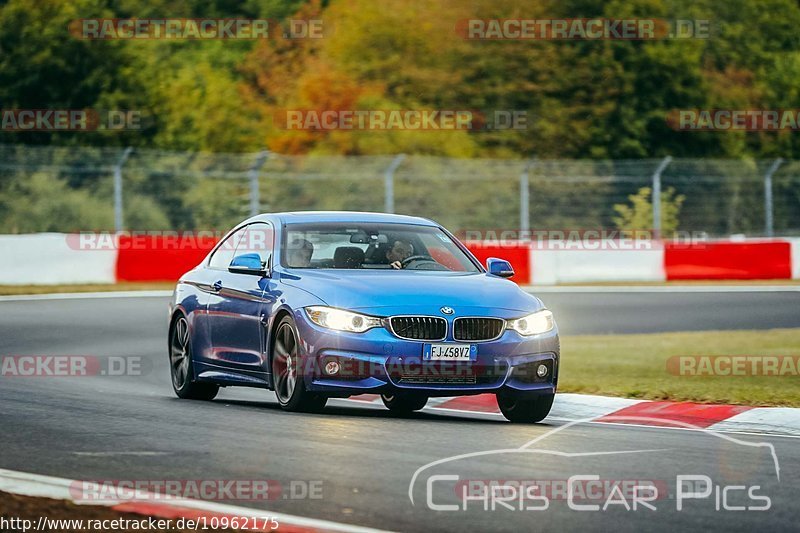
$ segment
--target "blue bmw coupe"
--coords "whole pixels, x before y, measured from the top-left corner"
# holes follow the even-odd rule
[[[431,220],[409,216],[354,212],[300,212],[258,215],[243,222],[230,231],[198,266],[181,277],[170,304],[169,355],[173,388],[180,398],[212,400],[222,386],[245,386],[273,389],[282,408],[291,411],[318,411],[329,399],[368,393],[380,394],[388,410],[405,414],[423,408],[430,397],[494,393],[504,417],[515,422],[538,422],[548,415],[556,392],[559,368],[559,337],[553,316],[540,301],[507,279],[515,273],[508,262],[490,257],[485,268],[450,232]]]

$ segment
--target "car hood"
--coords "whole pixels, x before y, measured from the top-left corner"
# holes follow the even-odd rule
[[[283,282],[311,293],[333,307],[351,309],[383,315],[410,313],[441,314],[440,310],[442,306],[452,307],[460,316],[486,309],[498,310],[498,315],[515,315],[519,312],[533,312],[544,307],[539,299],[523,291],[512,281],[480,273],[463,274],[419,271],[410,272],[396,271],[392,272],[355,270],[337,272],[329,270],[294,270],[281,276]],[[509,313],[501,313],[502,309]]]

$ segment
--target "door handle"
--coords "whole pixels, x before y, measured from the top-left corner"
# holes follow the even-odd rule
[[[215,292],[219,292],[222,288],[222,281],[220,280],[216,280],[212,285],[212,290]]]

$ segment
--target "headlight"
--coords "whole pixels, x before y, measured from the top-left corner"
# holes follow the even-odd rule
[[[372,328],[382,326],[382,322],[380,318],[360,314],[340,309],[321,306],[313,306],[305,308],[306,313],[310,320],[319,326],[340,331],[344,331],[362,333]]]
[[[548,310],[543,310],[527,316],[507,322],[507,329],[512,329],[523,335],[527,336],[539,334],[547,332],[553,329],[555,324],[552,312]]]

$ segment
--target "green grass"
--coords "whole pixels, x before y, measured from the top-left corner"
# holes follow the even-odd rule
[[[562,336],[562,355],[559,391],[659,400],[686,401],[764,406],[800,406],[800,375],[775,376],[678,376],[667,371],[667,361],[671,356],[690,355],[775,355],[800,356],[800,328],[753,331],[715,331],[617,335]]]
[[[175,286],[175,282],[125,282],[127,283],[105,284],[86,284],[40,285],[0,285],[0,295],[19,295],[38,294],[61,293],[90,292],[119,291],[148,290],[172,290]]]

